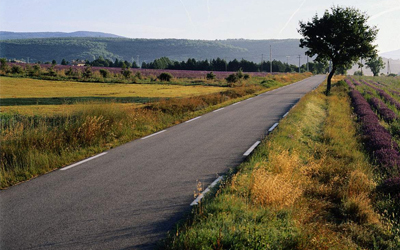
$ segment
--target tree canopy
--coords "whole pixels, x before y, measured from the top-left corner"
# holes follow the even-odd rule
[[[386,66],[385,65],[381,57],[374,57],[370,59],[366,62],[367,67],[370,68],[374,75],[374,76],[378,76],[381,69],[382,69]]]
[[[323,62],[332,61],[332,68],[328,77],[327,94],[329,94],[331,86],[331,79],[335,72],[339,68],[346,69],[351,67],[355,62],[361,58],[371,58],[376,56],[376,46],[372,44],[376,37],[378,30],[376,27],[371,27],[367,25],[368,16],[357,9],[349,7],[332,6],[330,13],[327,9],[320,19],[317,14],[308,22],[300,22],[300,28],[298,31],[303,37],[300,41],[300,47],[307,47],[306,55],[312,57],[316,55],[316,62]]]

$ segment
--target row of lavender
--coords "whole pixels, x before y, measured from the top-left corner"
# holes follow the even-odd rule
[[[137,72],[139,72],[145,77],[157,76],[165,72],[172,74],[174,77],[179,78],[200,79],[204,79],[209,71],[182,70],[157,69],[144,69],[132,68],[131,71],[134,75]],[[64,70],[72,69],[80,72],[83,71],[85,67],[79,66],[57,65],[53,65],[54,69],[59,71]],[[212,73],[214,73],[217,79],[224,79],[230,75],[237,72],[223,71],[216,71]],[[121,72],[121,68],[105,67],[91,67],[93,71],[100,71],[100,69],[104,69],[116,74]],[[261,72],[245,72],[252,76],[259,76],[263,77],[271,73]],[[35,64],[15,63],[10,63],[10,65],[18,65],[24,68],[28,65],[32,66]],[[41,64],[40,66],[44,69],[47,69],[53,66],[50,64]],[[272,74],[277,74],[276,72]]]
[[[393,139],[390,133],[380,124],[378,116],[375,114],[370,105],[355,87],[355,85],[360,85],[360,83],[356,81],[351,81],[350,79],[346,79],[346,81],[352,90],[351,90],[350,95],[354,111],[359,119],[364,137],[365,137],[366,147],[374,157],[381,168],[381,170],[388,178],[381,184],[379,188],[382,192],[390,194],[395,197],[400,198],[400,159],[399,146]],[[373,103],[376,105],[380,105],[385,104],[374,99]]]

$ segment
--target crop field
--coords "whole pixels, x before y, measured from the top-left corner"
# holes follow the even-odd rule
[[[113,102],[123,108],[129,108],[141,106],[141,104],[157,100],[163,98],[179,98],[195,96],[221,92],[227,89],[221,87],[166,85],[132,84],[87,83],[67,81],[53,81],[24,78],[0,77],[0,88],[1,98],[0,107],[2,113],[17,113],[31,115],[50,115],[68,113],[82,109],[85,105],[100,105],[105,102]]]
[[[361,131],[363,134],[366,147],[371,156],[378,167],[379,173],[383,181],[379,187],[382,192],[394,199],[400,199],[400,118],[400,79],[396,78],[390,81],[385,78],[359,78],[357,79],[345,79],[352,90],[350,93],[352,100],[352,105],[361,125]]]
[[[174,77],[178,78],[195,79],[206,79],[206,74],[210,71],[190,70],[180,70],[158,69],[141,69],[134,68],[130,69],[133,73],[139,72],[145,77],[157,76],[161,73],[166,72],[171,73]],[[82,72],[84,69],[84,67],[77,66],[57,65],[53,69],[60,71],[65,71],[71,68],[76,71]],[[114,74],[117,74],[121,72],[121,68],[111,67],[91,67],[94,71],[99,72],[101,68],[107,70]],[[214,71],[213,73],[215,74],[217,79],[224,79],[229,75],[236,72],[226,71]],[[270,73],[262,72],[248,72],[252,76],[257,76],[261,77],[266,76]],[[49,64],[41,64],[42,70],[46,70],[52,66]],[[10,65],[18,65],[24,68],[29,64],[17,63],[10,63]],[[35,64],[30,64],[28,65],[32,66]]]
[[[88,157],[108,149],[152,133],[229,104],[252,96],[308,77],[311,74],[293,74],[271,75],[267,77],[255,77],[237,82],[229,87],[170,85],[166,82],[159,82],[155,84],[137,84],[89,82],[31,79],[20,75],[16,77],[0,77],[1,108],[0,119],[1,146],[2,150],[0,157],[0,171],[1,189],[7,187]]]

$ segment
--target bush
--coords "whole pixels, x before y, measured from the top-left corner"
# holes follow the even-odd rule
[[[243,78],[245,79],[243,80],[247,80],[251,78],[252,77],[248,74],[244,74]]]
[[[214,80],[216,77],[216,75],[212,72],[208,73],[207,72],[206,79],[209,80]]]
[[[18,65],[14,65],[13,67],[12,65],[11,72],[13,74],[22,74],[23,72],[23,71],[22,67]]]
[[[107,78],[110,77],[110,72],[108,70],[104,69],[100,69],[99,71],[103,78]]]
[[[171,81],[172,77],[173,78],[172,74],[171,74],[167,72],[165,72],[161,73],[158,77],[158,79],[160,79],[162,81],[169,81],[167,82]]]
[[[139,71],[135,73],[134,77],[140,80],[142,80],[143,77],[142,76],[141,71],[140,73]]]
[[[82,75],[84,78],[88,78],[92,77],[93,73],[92,69],[89,65],[87,68],[86,66],[83,73],[82,71]]]
[[[235,74],[231,74],[226,78],[224,79],[229,83],[235,83],[239,81],[239,79],[237,75]]]
[[[132,73],[132,71],[128,68],[123,68],[121,71],[121,73],[126,79],[131,77]]]
[[[1,58],[0,61],[1,65],[0,66],[0,70],[4,72],[4,73],[8,73],[9,69],[9,66],[6,59],[5,58]]]

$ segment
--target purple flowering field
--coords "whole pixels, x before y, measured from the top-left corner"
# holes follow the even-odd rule
[[[146,77],[153,76],[157,76],[164,72],[167,72],[173,75],[174,77],[179,78],[202,79],[206,78],[207,73],[210,73],[210,71],[183,70],[156,69],[143,69],[134,68],[130,69],[133,73],[139,72]],[[59,65],[55,65],[54,68],[56,70],[66,70],[71,67],[75,70],[82,72],[86,68],[81,66]],[[120,73],[122,68],[108,67],[92,67],[92,71],[100,71],[100,69],[105,69],[112,73]],[[213,71],[217,79],[223,79],[227,77],[231,74],[237,72],[223,71]],[[260,76],[262,77],[271,74],[264,72],[243,72],[253,76]],[[24,68],[28,65],[32,66],[35,64],[15,63],[10,63],[10,66],[14,65],[18,65]],[[47,69],[51,67],[51,64],[41,64],[41,69]],[[273,74],[279,74],[277,73],[272,73]]]
[[[378,96],[374,96],[367,101],[357,89],[354,79],[345,79],[346,83],[351,87],[350,95],[354,112],[356,114],[361,125],[361,129],[365,140],[365,147],[371,154],[376,161],[386,178],[378,188],[380,190],[385,193],[390,194],[394,197],[400,198],[400,156],[399,147],[391,133],[383,126],[381,124],[380,118],[389,124],[394,123],[399,123],[399,116],[385,104],[389,103],[397,108],[396,102],[398,103],[392,96],[382,89],[377,86],[382,86],[384,85],[371,84],[365,81],[361,81],[363,85],[365,85],[375,90]],[[363,93],[374,94],[367,90]]]

